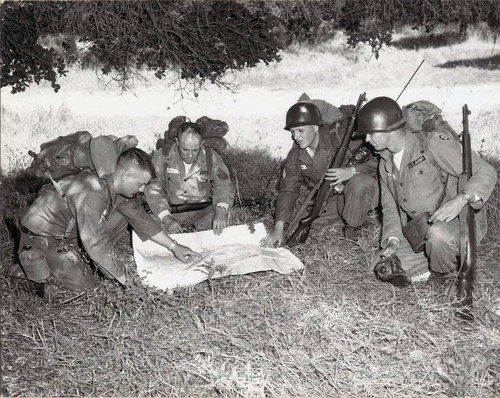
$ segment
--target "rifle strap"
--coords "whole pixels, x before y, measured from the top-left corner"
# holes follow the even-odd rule
[[[52,175],[48,169],[46,169],[45,172],[45,174],[50,180],[55,189],[61,197],[64,197],[65,195],[60,184],[53,179]]]

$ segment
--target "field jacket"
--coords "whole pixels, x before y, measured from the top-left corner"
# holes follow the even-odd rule
[[[402,227],[407,221],[407,216],[414,217],[423,212],[434,213],[444,188],[446,191],[442,204],[458,194],[458,178],[462,171],[462,145],[455,133],[438,131],[412,133],[406,131],[405,147],[399,172],[393,164],[393,154],[386,149],[379,152],[381,157],[379,168],[381,184],[381,200],[383,215],[382,247],[386,247],[388,238],[393,236],[402,239]],[[473,151],[472,156],[472,175],[464,189],[479,196],[480,200],[471,204],[476,213],[476,231],[481,238],[486,231],[486,221],[483,206],[490,196],[495,185],[497,177],[496,170]],[[398,210],[398,206],[401,213],[401,219]]]
[[[109,219],[114,212],[120,212],[131,225],[142,240],[147,240],[161,231],[160,227],[156,224],[151,216],[133,199],[126,198],[114,192],[112,176],[104,180],[86,170],[75,175],[68,176],[57,181],[65,194],[63,198],[51,184],[45,186],[33,204],[29,207],[21,218],[21,224],[37,235],[62,239],[72,218],[76,219],[76,227],[71,229],[68,239],[75,240],[79,237],[87,253],[98,267],[102,269],[105,274],[119,277],[123,275],[123,264],[113,255],[112,244],[104,222]]]
[[[344,130],[337,128],[329,132],[329,126],[321,126],[319,129],[319,142],[313,158],[309,154],[306,149],[301,149],[294,141],[294,143],[286,158],[283,173],[280,180],[279,187],[279,192],[277,200],[275,221],[282,221],[289,222],[298,197],[299,197],[301,185],[306,179],[314,184],[318,182],[324,174],[342,140]],[[356,170],[360,173],[364,173],[373,176],[377,174],[378,160],[377,155],[371,154],[365,162],[356,165]],[[360,145],[364,145],[363,139],[351,140],[351,141],[345,154],[342,165],[343,168],[349,161],[353,153]]]
[[[145,193],[147,202],[152,212],[161,219],[170,211],[170,204],[176,204],[200,202],[211,200],[214,208],[219,204],[224,204],[230,207],[233,203],[235,192],[233,184],[230,179],[229,171],[219,154],[209,148],[203,147],[195,161],[187,171],[180,156],[177,145],[173,145],[166,157],[163,149],[156,151],[153,156],[153,161],[158,179],[152,181],[146,186]],[[207,151],[211,151],[212,164],[210,168],[207,163]]]

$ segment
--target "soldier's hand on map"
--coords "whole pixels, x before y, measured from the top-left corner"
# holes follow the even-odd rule
[[[176,243],[171,250],[175,257],[181,261],[185,263],[190,261],[194,258],[200,258],[202,254],[195,252],[188,247]]]
[[[213,230],[215,234],[216,235],[220,235],[225,227],[227,226],[227,212],[225,208],[223,207],[217,207],[213,218]]]
[[[355,169],[352,167],[346,167],[344,168],[335,168],[327,169],[325,176],[326,181],[327,180],[331,180],[334,185],[348,180],[354,176],[355,174]]]
[[[165,215],[167,216],[163,217],[162,221],[165,226],[168,233],[181,233],[183,232],[182,228],[179,224],[175,218],[170,215]]]
[[[390,238],[387,247],[383,250],[381,251],[380,256],[382,258],[386,257],[388,258],[392,257],[397,254],[399,244],[399,240],[396,238]]]
[[[449,222],[458,216],[463,207],[467,204],[467,201],[465,200],[463,195],[459,194],[454,197],[445,203],[444,203],[433,213],[429,219],[430,224],[438,221]]]
[[[260,245],[263,247],[271,247],[280,246],[283,244],[284,240],[284,222],[280,221],[278,221],[275,226],[273,230],[264,238],[260,241]]]

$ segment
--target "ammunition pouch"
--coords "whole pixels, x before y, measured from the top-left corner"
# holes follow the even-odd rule
[[[430,214],[429,212],[424,212],[413,218],[402,227],[402,231],[404,236],[408,241],[414,252],[417,253],[421,252],[425,246],[425,237],[428,230],[430,226],[429,222]]]

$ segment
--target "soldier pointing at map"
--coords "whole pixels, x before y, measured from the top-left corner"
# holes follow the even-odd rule
[[[65,177],[44,187],[35,201],[21,216],[19,226],[20,234],[19,257],[24,272],[29,281],[35,282],[38,290],[46,297],[51,297],[56,293],[68,291],[77,292],[95,287],[94,276],[83,254],[81,248],[105,276],[112,278],[125,285],[128,279],[126,265],[116,256],[113,246],[125,231],[129,222],[143,240],[150,239],[172,251],[178,260],[186,262],[198,254],[172,240],[133,197],[137,193],[143,191],[145,186],[155,174],[150,158],[143,150],[132,148],[122,153],[118,158],[114,172],[107,178],[100,178],[97,174],[87,171]]]

